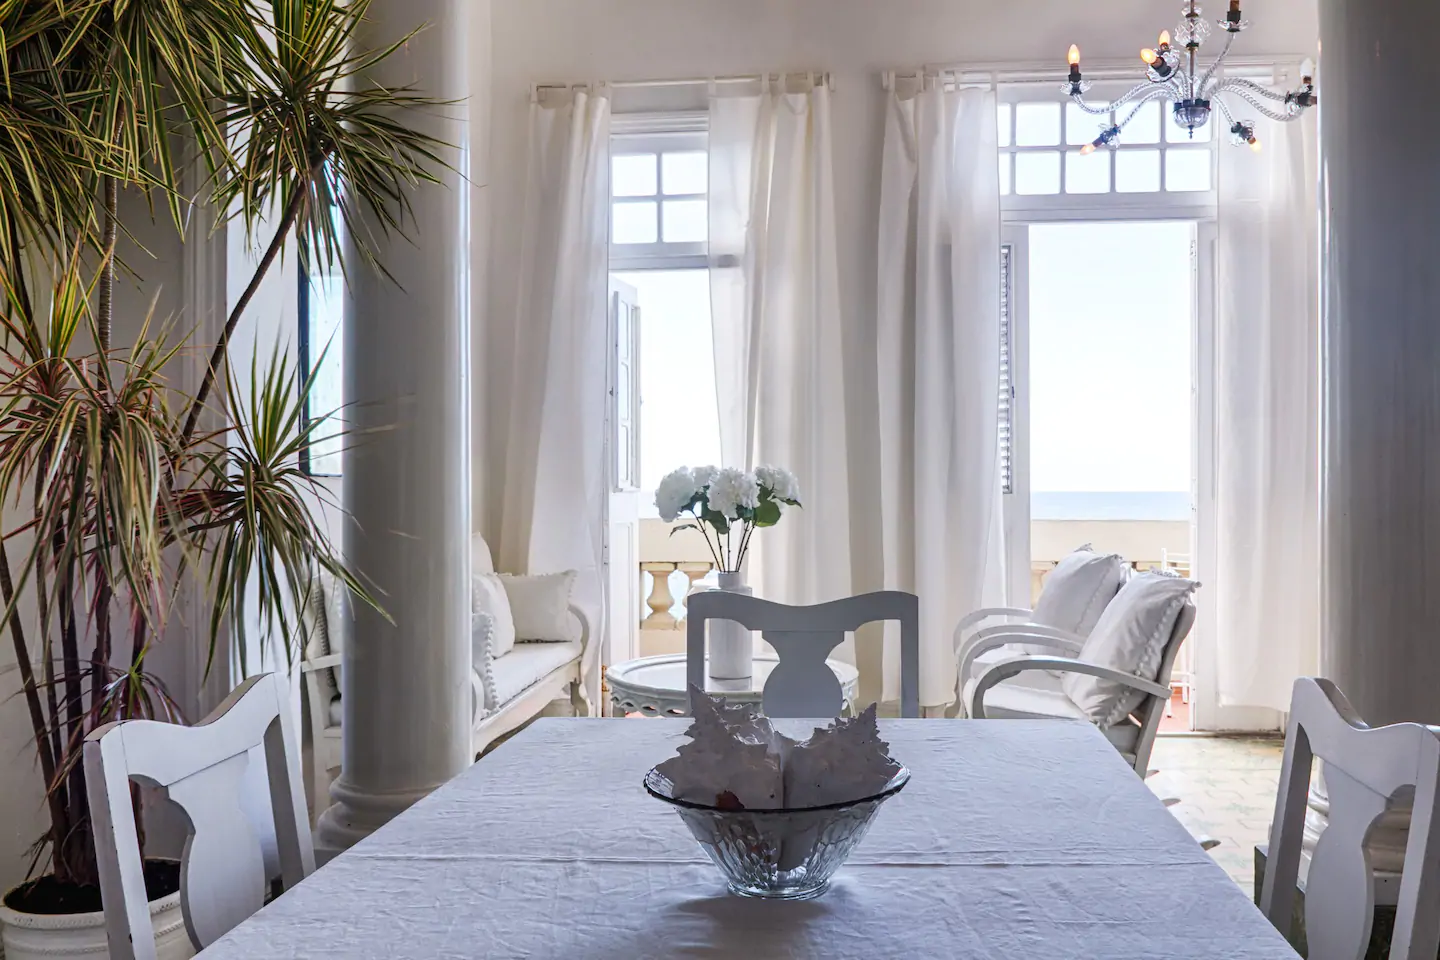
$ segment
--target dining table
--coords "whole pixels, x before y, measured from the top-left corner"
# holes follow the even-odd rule
[[[1181,826],[1096,728],[1084,722],[1037,720],[884,720],[879,727],[893,757],[911,770],[909,785],[881,807],[871,829],[821,898],[799,903],[735,897],[672,808],[648,795],[641,784],[650,767],[676,754],[689,721],[666,719],[542,719],[237,926],[202,953],[203,960],[421,958],[835,958],[839,960],[954,957],[993,960],[1293,960],[1298,956],[1243,892]],[[783,733],[805,737],[817,722],[775,721]]]

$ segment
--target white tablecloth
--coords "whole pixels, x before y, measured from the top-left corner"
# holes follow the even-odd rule
[[[275,958],[637,958],[641,957],[838,958],[964,957],[991,960],[1221,960],[1295,960],[1295,955],[1232,881],[1194,842],[1093,727],[1081,723],[1040,721],[880,721],[894,756],[914,771],[908,788],[882,808],[870,833],[821,899],[800,903],[767,902],[733,897],[674,812],[645,794],[640,783],[649,767],[673,754],[687,722],[668,720],[542,720],[242,925],[202,954],[208,960]]]

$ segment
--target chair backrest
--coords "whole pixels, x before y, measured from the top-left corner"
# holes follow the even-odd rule
[[[1411,723],[1369,729],[1333,682],[1303,677],[1295,682],[1268,860],[1260,902],[1262,911],[1285,935],[1290,933],[1313,759],[1322,759],[1330,804],[1328,824],[1314,846],[1306,882],[1305,920],[1310,960],[1351,960],[1365,956],[1375,913],[1374,881],[1364,845],[1367,833],[1398,793],[1415,793],[1389,957],[1393,960],[1433,960],[1440,951],[1440,831],[1437,827],[1437,792],[1440,788],[1440,730]]]
[[[140,720],[108,724],[89,734],[84,745],[86,780],[95,838],[110,956],[116,960],[150,960],[156,956],[131,792],[131,780],[160,789],[186,813],[190,827],[181,862],[181,906],[188,933],[196,949],[202,949],[262,907],[269,885],[262,848],[265,832],[274,830],[281,875],[286,890],[314,871],[314,859],[286,678],[268,673],[243,682],[207,719],[192,727]],[[263,753],[268,775],[270,822],[256,822],[246,811],[246,771],[254,753]]]
[[[1135,747],[1135,770],[1143,779],[1147,774],[1148,764],[1158,730],[1169,702],[1168,698],[1148,696],[1131,715],[1139,722],[1140,730]],[[1156,682],[1168,689],[1178,655],[1196,620],[1197,610],[1192,597],[1186,601],[1177,618],[1171,635],[1164,649],[1162,659],[1155,678]]]
[[[690,596],[687,606],[687,686],[705,690],[705,626],[708,620],[730,620],[757,631],[775,648],[780,661],[767,680],[762,697],[763,712],[770,717],[820,718],[838,716],[844,704],[843,689],[825,661],[844,636],[873,621],[899,621],[901,632],[901,714],[905,717],[919,717],[918,674],[919,664],[918,598],[911,594],[892,591],[872,593],[812,606],[790,606],[725,591],[711,591]]]

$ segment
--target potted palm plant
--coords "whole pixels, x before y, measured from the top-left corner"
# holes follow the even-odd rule
[[[37,845],[31,880],[4,894],[0,930],[8,959],[104,954],[105,939],[81,754],[84,736],[102,724],[131,717],[183,721],[175,704],[145,664],[185,591],[200,586],[211,658],[222,630],[244,630],[236,613],[249,600],[289,658],[303,639],[298,617],[318,573],[325,571],[372,603],[315,516],[318,491],[298,464],[317,427],[302,412],[313,380],[277,350],[245,371],[230,370],[226,351],[257,290],[288,244],[326,261],[340,257],[337,229],[359,222],[404,231],[409,189],[433,178],[442,146],[396,120],[406,110],[434,105],[418,94],[368,83],[367,73],[395,49],[356,49],[369,0],[28,0],[0,5],[6,71],[0,78],[0,601],[0,628],[14,647],[21,697],[28,710],[50,826]],[[189,221],[206,217],[199,234],[226,223],[264,251],[215,344],[199,344],[170,317],[116,317],[116,284],[141,283],[142,265],[116,256],[117,241],[142,226],[185,231]],[[164,956],[189,955],[177,909],[177,865],[146,861],[153,912],[174,914],[155,923]],[[189,356],[208,357],[199,388],[189,395],[175,387]],[[368,232],[352,229],[350,247],[375,269]],[[118,318],[139,336],[114,344]],[[181,186],[198,179],[205,184],[198,197]]]

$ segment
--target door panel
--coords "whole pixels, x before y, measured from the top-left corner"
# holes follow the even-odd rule
[[[610,291],[609,407],[607,411],[607,474],[610,480],[605,533],[605,554],[607,597],[607,621],[603,661],[608,664],[634,658],[638,653],[637,644],[642,602],[639,548],[640,466],[640,332],[641,316],[636,289],[612,277]]]

